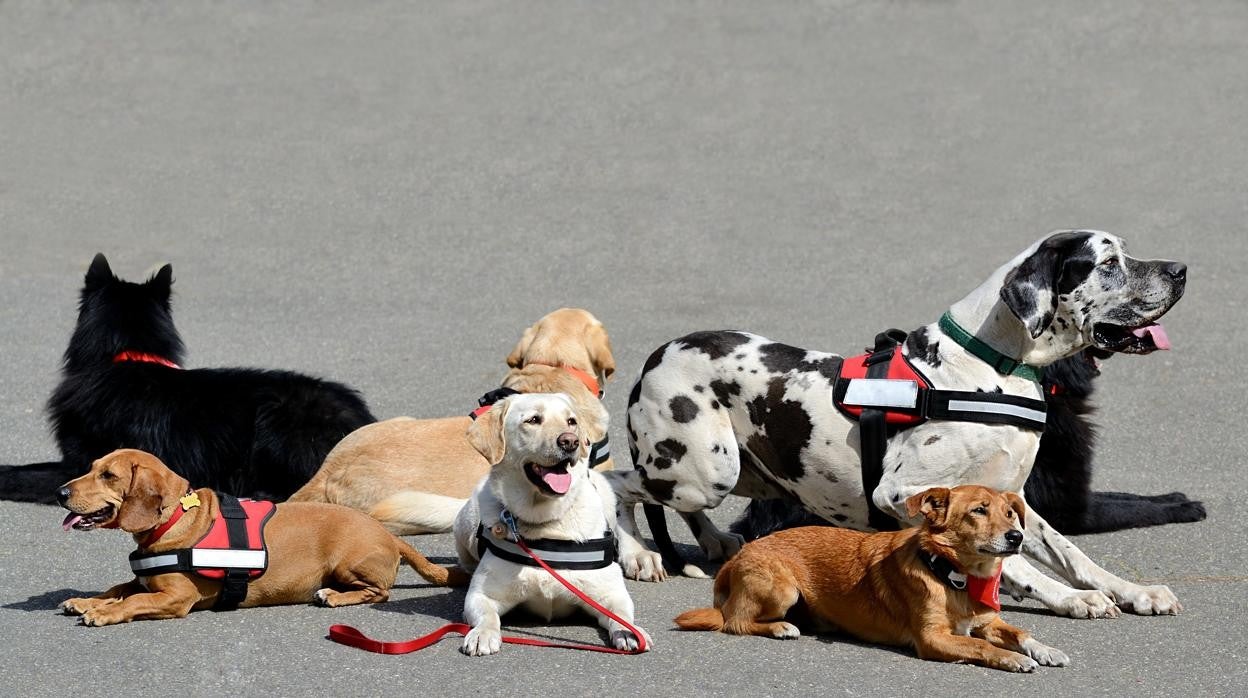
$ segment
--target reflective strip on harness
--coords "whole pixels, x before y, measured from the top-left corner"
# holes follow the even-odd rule
[[[888,379],[864,379],[849,379],[844,400],[845,404],[857,406],[913,408],[918,407],[918,384],[910,380]]]
[[[589,467],[593,467],[609,459],[610,457],[610,449],[609,438],[605,433],[603,438],[591,446],[588,458]]]
[[[161,554],[140,558],[131,558],[131,569],[137,574],[150,569],[177,565],[180,557],[175,553],[171,554]]]
[[[602,538],[579,541],[544,539],[526,541],[532,551],[555,569],[588,570],[603,568],[615,563],[616,547],[613,535],[607,530]],[[478,555],[482,557],[487,550],[501,559],[526,566],[540,566],[513,541],[496,538],[482,526],[478,527]]]
[[[1011,404],[979,401],[972,399],[962,399],[948,401],[948,407],[951,412],[972,412],[990,414],[1001,414],[1010,415],[1034,422],[1042,429],[1046,422],[1047,412]]]
[[[256,570],[264,570],[267,566],[267,551],[263,550],[196,549],[192,549],[191,556],[191,564],[198,568],[230,568]]]

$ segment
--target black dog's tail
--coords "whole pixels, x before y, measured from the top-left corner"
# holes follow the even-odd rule
[[[56,504],[56,491],[66,482],[82,474],[58,461],[23,465],[0,465],[0,499],[4,500],[48,504]]]

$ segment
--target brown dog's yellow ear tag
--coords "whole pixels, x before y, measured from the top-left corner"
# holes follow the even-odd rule
[[[192,492],[179,499],[184,512],[193,508],[198,507],[201,505],[197,492]]]

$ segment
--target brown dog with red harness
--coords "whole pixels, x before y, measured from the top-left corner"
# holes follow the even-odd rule
[[[681,629],[718,631],[788,639],[799,637],[799,629],[787,620],[803,609],[816,629],[840,629],[868,642],[915,647],[920,658],[938,661],[967,662],[1008,671],[1031,672],[1040,664],[1063,667],[1070,662],[1066,655],[1000,619],[998,593],[1002,558],[1019,552],[1026,507],[1019,496],[969,484],[951,489],[933,488],[910,497],[905,504],[911,517],[923,515],[922,525],[900,531],[870,534],[852,530],[824,527],[804,527],[782,531],[749,543],[717,573],[714,589],[714,607],[687,611],[674,620]]]
[[[89,473],[67,483],[57,494],[63,506],[70,511],[63,525],[68,529],[118,528],[132,534],[140,549],[130,556],[135,579],[115,586],[92,598],[69,598],[60,607],[67,614],[81,616],[84,625],[99,626],[139,620],[183,617],[193,610],[315,602],[330,607],[387,601],[401,559],[435,585],[466,585],[468,577],[461,569],[437,566],[365,514],[336,504],[241,502],[206,489],[191,490],[189,483],[150,453],[124,448],[95,461]],[[238,516],[238,524],[222,520]]]

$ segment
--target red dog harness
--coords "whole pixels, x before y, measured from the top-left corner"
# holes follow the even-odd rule
[[[895,529],[898,523],[875,505],[872,496],[881,481],[887,440],[898,431],[916,426],[931,419],[1009,425],[1042,432],[1046,423],[1047,403],[1043,400],[996,393],[947,390],[933,388],[929,380],[911,364],[899,349],[907,334],[893,328],[876,336],[874,351],[843,359],[839,374],[834,382],[833,402],[842,413],[860,423],[860,451],[863,487],[867,501],[870,526],[877,530]]]
[[[182,369],[179,365],[159,355],[131,350],[126,350],[117,354],[113,359],[113,363],[132,362],[159,364],[174,369]]]
[[[145,553],[137,550],[129,556],[130,565],[136,576],[149,576],[172,572],[192,572],[207,578],[222,581],[223,586],[213,610],[231,610],[246,598],[247,582],[262,575],[267,570],[268,556],[262,531],[277,507],[271,501],[241,500],[229,495],[218,493],[219,511],[208,532],[190,548]],[[197,497],[192,504],[187,502],[188,496],[170,520],[152,533],[143,546],[150,546],[174,524],[184,511],[199,505]]]

